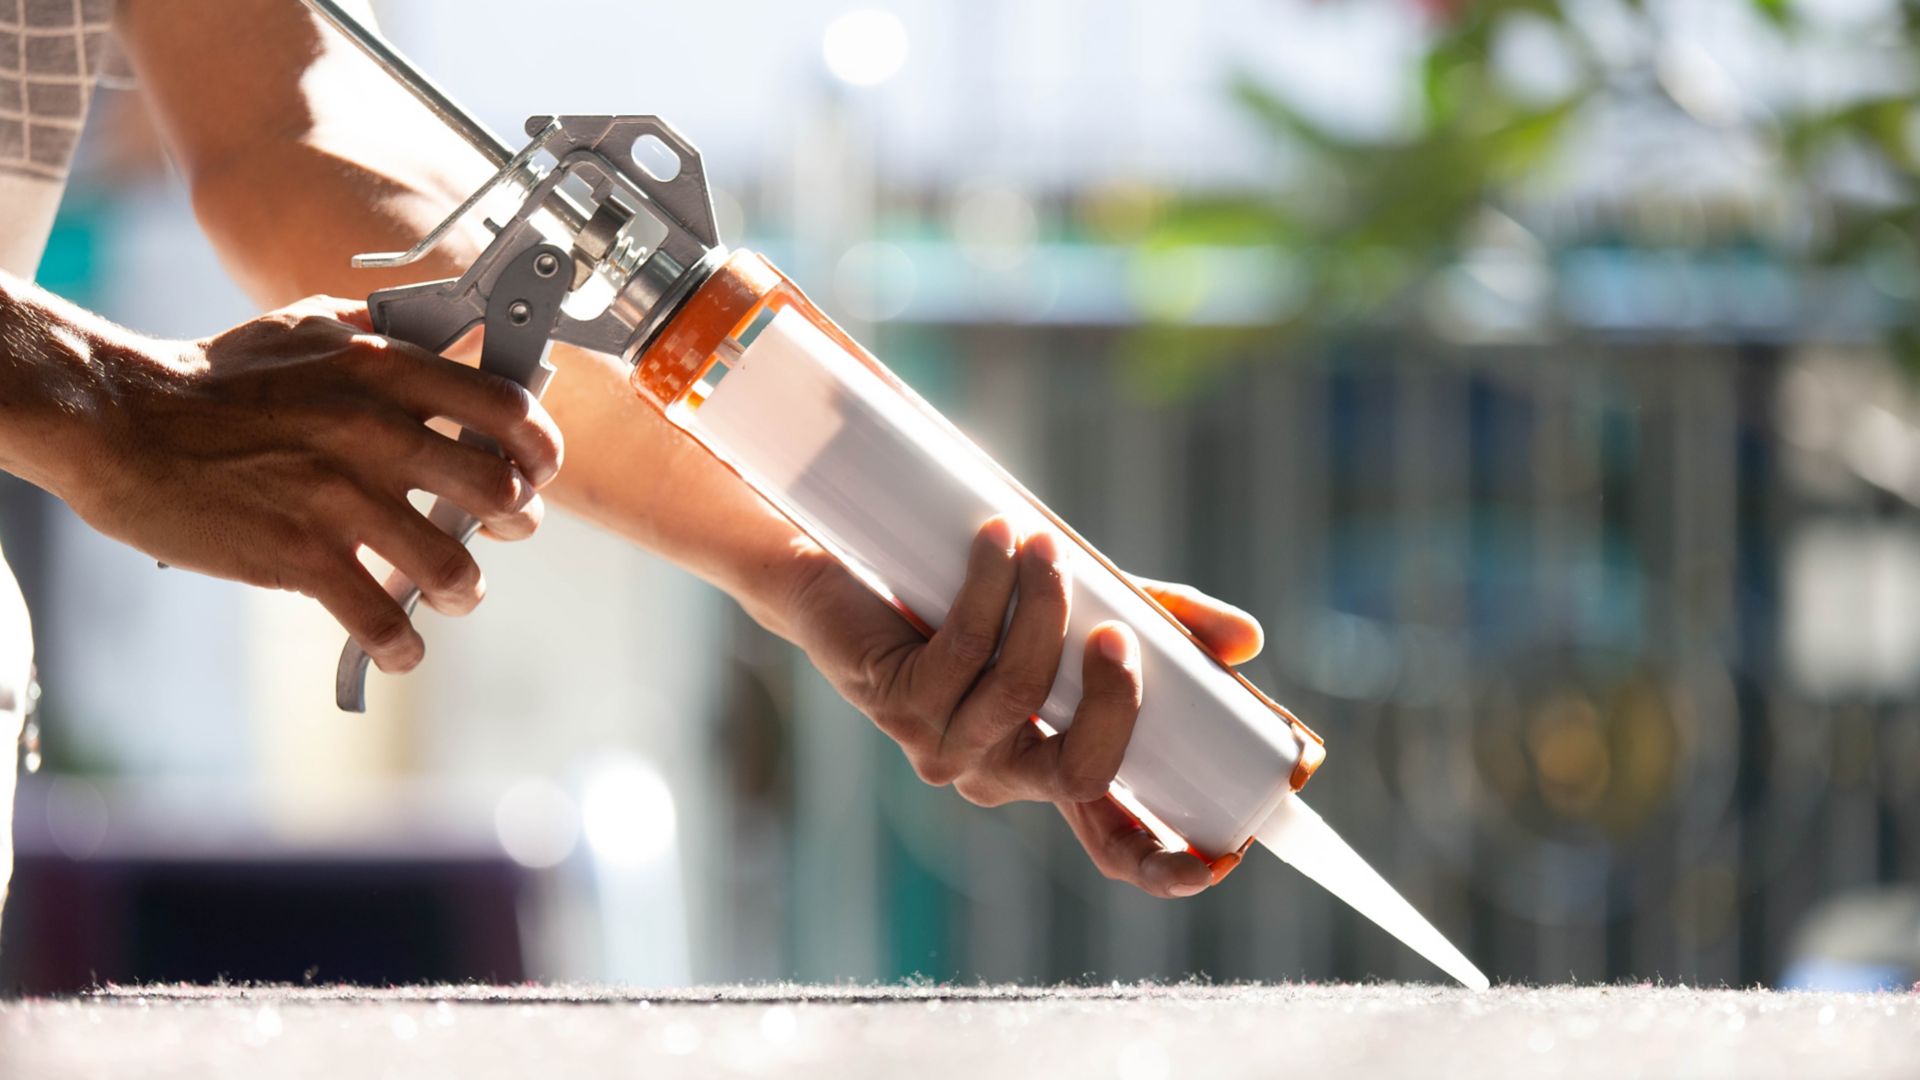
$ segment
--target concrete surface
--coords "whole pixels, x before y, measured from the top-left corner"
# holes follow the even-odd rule
[[[1691,989],[1659,986],[1500,988],[1484,993],[1412,985],[1132,986],[1035,988],[942,986],[834,987],[781,984],[653,993],[577,987],[314,988],[118,987],[80,999],[18,1001],[0,1005],[0,1077],[60,1080],[71,1077],[460,1077],[468,1080],[562,1076],[1003,1077],[1009,1076],[1160,1078],[1313,1075],[1440,1077],[1920,1077],[1920,993],[1853,995]]]

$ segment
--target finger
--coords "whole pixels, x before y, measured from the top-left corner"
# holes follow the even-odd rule
[[[361,301],[329,296],[318,296],[311,299],[326,315],[359,331],[367,333],[374,332],[373,320],[367,304]]]
[[[323,605],[383,672],[401,673],[413,669],[424,656],[424,642],[412,625],[406,612],[373,578],[358,560],[349,555],[343,557],[329,573],[306,590]]]
[[[492,528],[483,524],[476,534],[489,540],[510,542],[527,538],[527,534],[507,535],[497,532]],[[544,500],[537,497],[532,505],[535,515],[537,528],[538,522],[544,518]]]
[[[402,481],[407,488],[422,490],[447,498],[477,519],[496,539],[517,540],[531,536],[544,518],[544,504],[537,490],[517,466],[498,455],[444,436],[418,424],[408,434],[412,443]]]
[[[355,510],[352,520],[359,542],[375,552],[421,589],[422,600],[435,610],[447,615],[461,615],[471,612],[486,594],[484,576],[475,558],[457,539],[440,530],[403,499],[390,501],[370,495]]]
[[[1211,872],[1204,861],[1188,852],[1170,852],[1119,804],[1108,798],[1085,802],[1056,804],[1096,867],[1109,879],[1130,883],[1152,895],[1165,898],[1194,896],[1211,885]]]
[[[1095,628],[1089,636],[1083,659],[1083,693],[1072,724],[1065,732],[1024,745],[1007,769],[1014,786],[1033,792],[1025,797],[1078,803],[1104,798],[1121,765],[1142,700],[1140,652],[1136,637],[1126,625],[1110,621]]]
[[[997,649],[1016,582],[1015,541],[1012,527],[1005,517],[995,516],[982,526],[971,545],[965,579],[942,625],[915,658],[902,690],[916,700],[920,714],[935,718],[943,730],[961,698],[971,688]]]
[[[373,327],[369,308],[363,301],[322,294],[316,294],[299,300],[282,310],[293,314],[331,319],[363,332],[373,332]]]
[[[382,385],[395,401],[419,418],[444,417],[494,440],[536,487],[543,487],[557,475],[564,454],[561,432],[543,406],[527,389],[499,376],[475,370],[400,341],[373,335],[357,336],[356,347],[395,362],[381,364]]]
[[[1069,613],[1071,584],[1055,536],[1043,531],[1023,543],[1017,562],[1018,595],[997,660],[960,703],[949,726],[947,742],[952,754],[968,761],[1013,736],[1045,703],[1057,674]]]
[[[544,504],[535,487],[515,465],[491,451],[463,443],[396,409],[366,413],[355,423],[338,423],[319,432],[328,449],[356,465],[355,474],[365,487],[404,500],[409,491],[419,490],[442,496],[480,521],[490,537],[514,541],[531,535],[543,519]]]
[[[1246,663],[1258,655],[1264,646],[1263,628],[1251,614],[1188,586],[1140,578],[1135,578],[1140,587],[1191,631],[1221,662],[1231,666]]]

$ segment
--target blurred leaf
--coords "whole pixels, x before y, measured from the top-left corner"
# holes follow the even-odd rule
[[[1910,377],[1920,381],[1920,332],[1913,327],[1897,327],[1892,333],[1888,343],[1901,367]]]
[[[1784,28],[1792,23],[1794,16],[1791,5],[1787,0],[1748,0],[1756,11],[1775,25]]]
[[[1658,99],[1679,123],[1696,123],[1661,89],[1662,18],[1638,0],[1624,0],[1621,10],[1651,42],[1623,68],[1617,50],[1605,61],[1555,0],[1486,0],[1480,3],[1422,4],[1433,32],[1409,74],[1420,112],[1408,129],[1386,138],[1365,138],[1304,113],[1250,70],[1233,71],[1226,89],[1285,161],[1268,193],[1174,202],[1147,241],[1154,246],[1267,244],[1282,247],[1303,267],[1306,304],[1295,295],[1277,298],[1269,336],[1337,332],[1357,321],[1404,316],[1430,277],[1459,263],[1491,209],[1512,216],[1527,204],[1515,197],[1556,162],[1579,116],[1642,112]],[[1809,265],[1852,264],[1886,255],[1874,245],[1890,229],[1920,233],[1920,91],[1901,90],[1825,109],[1771,103],[1741,110],[1734,120],[1745,128],[1722,138],[1756,147],[1753,203],[1708,207],[1716,225],[1681,243],[1737,245],[1774,237],[1766,257]],[[1566,99],[1551,105],[1519,100],[1493,61],[1507,19],[1519,14],[1552,22],[1575,52],[1576,84]],[[1251,356],[1275,355],[1228,335],[1169,322],[1145,333],[1141,383],[1164,389],[1184,384],[1172,371],[1183,364],[1211,372],[1226,348]],[[1829,176],[1841,154],[1855,175],[1862,155],[1901,193],[1895,206],[1850,195]],[[1749,0],[1783,40],[1809,33],[1789,0]],[[1920,70],[1920,0],[1902,0],[1898,15],[1911,31],[1890,45],[1904,52],[1908,69]],[[1636,235],[1630,218],[1594,223],[1595,242]],[[1858,42],[1862,50],[1890,47],[1885,34]],[[1799,228],[1780,229],[1778,199]]]
[[[1241,71],[1231,76],[1228,85],[1231,93],[1253,118],[1260,121],[1281,141],[1298,141],[1317,151],[1336,156],[1356,146],[1337,135],[1312,123],[1247,72]]]
[[[1256,328],[1176,327],[1162,324],[1129,336],[1122,349],[1123,384],[1128,394],[1137,400],[1152,403],[1183,399],[1199,394],[1232,371],[1243,357],[1273,355],[1276,343],[1271,331]]]
[[[1300,231],[1297,223],[1280,207],[1270,202],[1245,199],[1194,200],[1178,204],[1165,213],[1149,243],[1157,246],[1236,245],[1260,242],[1281,243],[1297,239]]]

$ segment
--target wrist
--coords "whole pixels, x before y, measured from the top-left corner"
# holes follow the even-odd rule
[[[159,410],[188,391],[196,374],[206,366],[197,343],[146,338],[109,326],[89,337],[86,403],[83,409],[50,426],[45,440],[49,458],[41,486],[64,501],[86,520],[97,522],[96,508],[139,499],[146,486],[143,476],[143,435]]]
[[[0,467],[69,502],[99,483],[131,425],[127,417],[138,410],[136,400],[187,376],[196,354],[184,343],[155,341],[127,332],[32,286],[0,275]]]
[[[725,579],[716,582],[764,629],[798,645],[801,636],[812,621],[805,615],[821,587],[832,578],[847,573],[838,561],[781,517],[778,522],[790,532],[787,541],[769,549],[764,557],[745,562]]]
[[[63,474],[86,457],[85,448],[71,445],[73,432],[89,428],[102,407],[104,391],[94,360],[96,342],[80,320],[70,318],[39,289],[11,278],[0,279],[0,417],[0,467],[60,496]]]

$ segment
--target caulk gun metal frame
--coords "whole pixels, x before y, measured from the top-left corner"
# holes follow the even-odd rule
[[[497,167],[495,174],[407,252],[356,255],[355,267],[402,267],[423,257],[490,193],[505,186],[525,193],[516,211],[505,222],[486,221],[494,237],[461,277],[381,290],[368,299],[374,330],[439,353],[477,326],[485,328],[480,369],[514,380],[539,396],[554,370],[545,357],[553,341],[630,359],[728,254],[718,237],[699,151],[657,116],[535,116],[526,123],[530,141],[516,153],[457,105],[370,29],[329,0],[301,0],[355,44]],[[364,712],[368,654],[351,641],[342,652],[336,678],[336,702],[343,710]],[[472,516],[441,497],[428,514],[434,525],[466,544],[479,526]],[[598,274],[613,298],[603,309],[581,318],[562,309],[567,296]],[[636,162],[635,146],[647,138],[658,140],[679,165],[669,178],[656,177]],[[386,589],[410,614],[421,596],[418,586],[395,572]],[[464,430],[460,441],[498,452],[491,440]],[[554,242],[552,221],[564,235],[565,248]],[[663,227],[666,235],[651,245],[642,241]],[[587,192],[585,204],[561,184]]]

